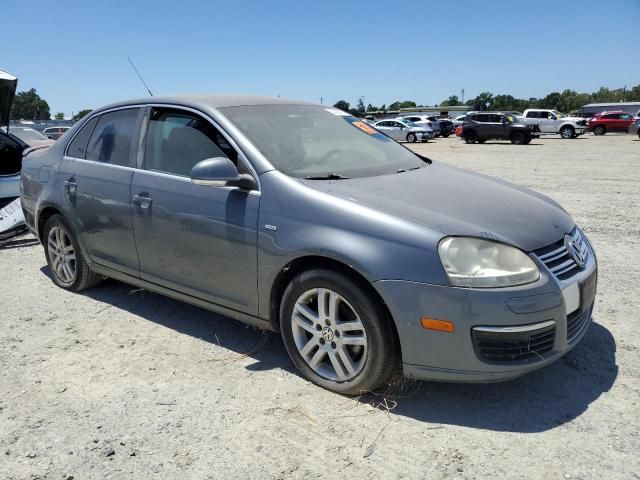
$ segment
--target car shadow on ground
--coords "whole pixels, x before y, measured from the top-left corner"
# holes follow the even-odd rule
[[[531,143],[523,145],[517,145],[513,144],[507,140],[505,141],[487,141],[481,144],[481,143],[475,144],[473,145],[483,146],[490,145],[503,146],[526,147],[537,146],[541,146],[544,144],[540,143],[532,143],[539,139],[534,139]]]
[[[26,237],[20,236],[20,237],[8,240],[0,241],[0,250],[7,250],[17,248],[32,246],[38,244],[39,242],[37,239],[31,236]]]
[[[614,338],[606,328],[594,321],[580,343],[562,359],[542,369],[508,382],[488,384],[462,384],[409,381],[400,377],[391,387],[357,397],[359,402],[384,410],[391,409],[394,414],[437,425],[454,425],[498,431],[523,432],[539,432],[551,429],[577,418],[601,395],[610,390],[618,374],[615,356],[616,346]],[[186,335],[211,343],[256,360],[245,368],[256,372],[280,369],[299,375],[290,362],[279,335],[248,326],[221,315],[112,280],[106,280],[102,285],[82,293],[93,299],[123,310]],[[45,266],[40,270],[50,278],[50,270]]]

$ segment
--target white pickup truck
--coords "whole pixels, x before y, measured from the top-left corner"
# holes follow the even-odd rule
[[[540,109],[526,109],[523,114],[527,125],[538,125],[541,134],[560,134],[563,139],[574,138],[585,133],[588,129],[586,120],[582,118],[566,116],[556,110]]]

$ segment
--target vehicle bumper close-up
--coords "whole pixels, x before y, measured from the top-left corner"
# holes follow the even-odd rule
[[[534,254],[530,255],[539,266],[541,278],[533,284],[516,287],[487,289],[453,287],[395,280],[384,280],[373,283],[389,308],[397,326],[402,352],[404,374],[409,378],[453,382],[491,382],[511,379],[549,364],[563,356],[581,340],[590,325],[597,280],[597,267],[594,253],[590,247],[584,267],[568,278],[560,280]],[[452,326],[448,332],[424,328],[420,319],[443,321]]]
[[[418,135],[419,140],[423,142],[425,142],[433,138],[433,133],[429,132],[425,133],[423,133]]]

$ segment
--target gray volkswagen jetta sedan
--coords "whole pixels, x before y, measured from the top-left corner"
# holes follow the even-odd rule
[[[53,281],[62,288],[79,292],[109,277],[209,309],[246,323],[280,332],[291,359],[303,376],[321,387],[352,395],[381,386],[400,370],[409,378],[446,381],[487,382],[513,378],[557,360],[579,342],[590,324],[596,288],[596,258],[590,243],[566,211],[545,196],[509,183],[423,158],[351,115],[333,108],[280,98],[213,96],[155,97],[113,104],[93,111],[52,147],[25,157],[21,179],[21,198],[27,224],[43,245]]]

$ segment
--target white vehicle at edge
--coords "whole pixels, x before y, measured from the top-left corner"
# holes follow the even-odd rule
[[[528,109],[524,111],[523,116],[527,125],[538,125],[541,134],[559,134],[564,139],[574,138],[587,132],[588,127],[585,119],[577,117],[566,116],[556,110],[548,109]]]

